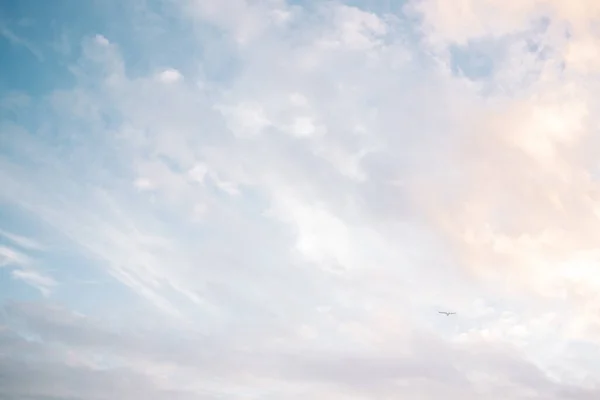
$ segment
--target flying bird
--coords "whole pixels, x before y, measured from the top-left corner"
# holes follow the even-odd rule
[[[447,316],[453,315],[457,313],[455,312],[450,312],[442,311],[438,311],[438,313],[443,314]]]

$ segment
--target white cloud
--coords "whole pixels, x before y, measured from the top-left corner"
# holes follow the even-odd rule
[[[381,44],[381,37],[387,32],[387,27],[385,23],[374,14],[357,9],[359,8],[341,5],[333,8],[332,14],[334,21],[334,30],[321,41],[321,45],[328,47],[340,47],[350,50],[363,51],[368,50]]]
[[[32,250],[42,250],[46,247],[41,244],[35,240],[27,237],[6,231],[7,230],[0,229],[0,236],[5,238],[14,244],[22,248]]]
[[[53,288],[57,285],[56,281],[50,277],[42,273],[29,269],[19,269],[11,271],[12,276],[16,279],[20,280],[34,287],[40,291],[44,296],[48,296]]]
[[[21,251],[7,246],[0,245],[0,268],[4,267],[10,269],[10,273],[13,278],[21,281],[39,290],[45,297],[51,293],[51,289],[58,284],[54,279],[35,268],[36,260],[26,253],[28,251],[35,250],[39,251],[45,249],[36,242],[28,238],[0,230],[0,237],[4,237],[24,250]]]
[[[154,188],[155,186],[152,182],[151,180],[144,178],[137,178],[134,183],[135,187],[141,190],[149,190]]]
[[[29,257],[13,249],[6,246],[0,246],[0,266],[16,266],[29,264]]]
[[[294,121],[292,128],[294,134],[300,137],[304,137],[313,135],[317,129],[314,124],[311,118],[307,117],[297,117]]]
[[[188,176],[189,174],[190,179],[201,184],[203,183],[208,172],[208,168],[203,164],[196,164],[193,168],[188,171]]]
[[[44,61],[44,56],[39,48],[29,40],[21,36],[5,25],[3,20],[0,24],[0,37],[9,41],[11,44],[24,47],[34,56],[40,61]]]
[[[108,46],[110,45],[110,41],[104,36],[100,34],[96,34],[98,35],[95,35],[94,39],[96,43],[102,46]]]
[[[172,68],[168,68],[170,69],[166,69],[158,74],[158,78],[161,82],[169,84],[170,83],[174,83],[179,81],[183,79],[183,77],[181,73],[177,70]]]
[[[261,133],[266,128],[271,125],[271,122],[265,114],[265,112],[260,105],[249,103],[242,103],[230,108],[223,108],[223,112],[225,116],[232,116],[228,119],[230,128],[237,136],[255,136]]]

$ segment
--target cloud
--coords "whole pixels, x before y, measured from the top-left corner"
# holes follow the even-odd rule
[[[25,303],[13,287],[0,315],[1,393],[6,398],[240,398],[435,398],[589,399],[597,395],[596,362],[591,358],[598,350],[597,195],[594,57],[597,38],[589,26],[598,17],[593,3],[570,7],[558,2],[506,2],[475,0],[454,4],[431,0],[411,1],[394,15],[337,2],[299,4],[277,0],[186,1],[162,2],[160,12],[140,1],[138,12],[155,14],[157,29],[151,40],[131,27],[83,36],[77,58],[69,61],[72,83],[41,95],[33,90],[2,123],[0,161],[1,212],[12,217],[1,233],[0,262],[9,266],[13,277],[39,289],[44,296]],[[52,246],[11,232],[31,231],[20,224],[52,231]],[[101,279],[106,284],[82,289],[72,282]],[[457,316],[439,318],[439,309],[457,310]],[[185,44],[181,53],[169,51],[175,42]],[[1,104],[14,104],[14,94],[7,94]],[[52,268],[53,276],[45,275],[40,265]],[[485,57],[486,69],[476,62]]]
[[[19,250],[8,246],[0,245],[0,267],[10,268],[12,279],[19,280],[40,291],[44,296],[48,296],[57,283],[54,279],[38,269],[35,259],[29,253],[32,251],[40,251],[45,248],[34,240],[26,237],[5,231],[0,228],[0,237],[4,238],[20,248]]]
[[[43,294],[47,297],[51,291],[57,283],[54,279],[39,272],[32,270],[22,269],[18,269],[12,271],[13,278],[20,280],[36,288]]]
[[[41,342],[25,342],[10,332],[4,333],[1,342],[10,359],[20,350],[25,356],[39,354],[40,343],[44,343],[47,360],[62,367],[52,370],[12,363],[4,366],[12,373],[21,371],[40,383],[33,389],[31,385],[21,386],[18,380],[2,387],[5,395],[25,395],[31,390],[37,390],[46,395],[58,395],[67,393],[75,397],[83,395],[106,398],[116,389],[116,393],[130,393],[141,389],[122,385],[133,382],[141,384],[152,398],[159,398],[167,392],[190,396],[204,392],[188,391],[194,381],[209,379],[211,374],[218,373],[221,379],[229,379],[231,390],[236,387],[235,382],[249,372],[256,380],[282,381],[273,387],[273,394],[286,393],[284,389],[294,389],[297,384],[310,382],[335,388],[343,393],[384,394],[403,382],[421,379],[426,385],[418,386],[424,396],[439,393],[437,385],[444,384],[453,393],[468,396],[473,385],[480,394],[513,387],[515,394],[533,389],[547,398],[560,398],[568,390],[580,398],[586,398],[588,391],[554,383],[547,378],[534,366],[515,357],[515,353],[505,348],[493,348],[482,344],[476,347],[453,347],[426,334],[416,332],[411,338],[409,353],[362,354],[355,350],[340,352],[330,351],[285,353],[272,344],[252,350],[231,351],[236,347],[235,334],[201,337],[171,327],[167,331],[158,324],[147,330],[117,332],[83,316],[74,314],[59,307],[42,307],[32,304],[14,303],[7,306],[4,311],[12,323],[18,322],[22,333],[37,336]],[[87,387],[80,387],[77,380],[66,378],[70,374],[80,375],[90,382]],[[178,388],[172,387],[166,376],[177,377]],[[110,364],[119,366],[119,376],[116,370],[105,368]],[[79,361],[95,359],[99,361],[81,365]],[[202,386],[206,389],[211,386],[208,382]],[[494,384],[486,377],[494,377]]]
[[[438,50],[461,46],[469,50],[474,43],[497,43],[503,50],[493,54],[494,66],[490,76],[480,83],[494,95],[483,97],[484,101],[473,105],[466,118],[450,129],[461,134],[445,166],[455,171],[446,181],[421,179],[418,185],[430,186],[418,197],[438,226],[452,239],[463,264],[479,273],[490,273],[497,279],[511,279],[511,284],[524,281],[548,295],[565,282],[565,271],[572,268],[572,260],[578,259],[579,271],[586,268],[591,275],[594,244],[585,238],[591,238],[595,216],[595,174],[587,147],[595,141],[590,129],[592,121],[583,68],[572,51],[582,46],[582,54],[592,54],[597,41],[587,27],[596,16],[596,6],[590,3],[574,8],[555,1],[501,3],[490,1],[469,1],[460,8],[434,1],[425,1],[411,4],[412,11],[418,12],[425,22],[423,26],[428,43]],[[450,63],[447,55],[440,51],[440,57]],[[514,57],[525,61],[512,63]]]
[[[0,246],[0,266],[15,265],[21,265],[29,263],[29,259],[26,255],[19,252],[9,247],[4,246]]]
[[[21,109],[29,104],[30,98],[26,94],[18,92],[13,92],[6,95],[2,98],[2,102],[0,104],[0,109],[3,111],[10,111],[14,112],[17,110]]]
[[[12,45],[21,46],[28,50],[39,61],[43,61],[44,57],[41,51],[37,46],[27,39],[21,36],[16,33],[2,22],[0,22],[0,35],[11,43]]]
[[[163,71],[158,75],[158,79],[162,82],[167,83],[173,83],[183,79],[183,77],[180,72],[175,69],[167,69]]]
[[[32,239],[19,235],[0,229],[0,235],[14,244],[22,248],[29,250],[42,250],[45,248],[43,245]]]
[[[110,41],[104,36],[100,34],[96,34],[94,38],[95,42],[99,45],[102,46],[108,46],[110,45]]]

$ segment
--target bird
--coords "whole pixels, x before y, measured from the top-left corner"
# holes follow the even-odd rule
[[[443,314],[447,316],[453,315],[457,313],[455,312],[450,312],[442,311],[438,311],[438,313]]]

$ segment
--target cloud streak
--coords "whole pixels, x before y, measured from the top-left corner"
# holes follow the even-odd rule
[[[39,61],[43,61],[44,57],[42,53],[35,44],[17,34],[2,22],[0,22],[0,36],[9,41],[12,45],[24,47],[27,50]]]

